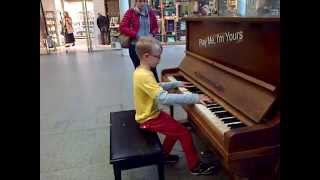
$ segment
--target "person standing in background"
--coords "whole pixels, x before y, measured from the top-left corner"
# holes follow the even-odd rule
[[[139,58],[136,53],[136,43],[141,37],[150,36],[154,37],[155,35],[158,31],[158,26],[155,13],[154,12],[148,5],[146,0],[136,0],[134,8],[130,8],[130,9],[126,11],[120,24],[120,32],[130,37],[129,55],[133,63],[134,67],[135,68],[136,68],[140,65],[140,61]],[[155,67],[151,69],[155,77],[157,82],[159,82],[159,78],[158,77],[156,68]]]
[[[109,19],[108,15],[104,16],[100,13],[98,13],[97,24],[98,28],[100,29],[101,37],[101,42],[103,45],[108,44],[109,46],[110,42],[110,38],[109,23]]]
[[[72,43],[72,47],[73,46],[75,45],[75,40],[73,32],[74,32],[73,26],[72,24],[72,20],[67,11],[65,11],[64,14],[64,23],[63,21],[65,32],[65,40],[66,44]],[[68,44],[67,47],[69,46]]]

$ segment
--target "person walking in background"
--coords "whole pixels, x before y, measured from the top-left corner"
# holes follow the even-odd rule
[[[147,1],[148,0],[136,0],[134,8],[130,8],[130,9],[126,11],[120,24],[120,32],[130,37],[131,40],[129,48],[129,55],[132,61],[135,68],[136,68],[140,65],[140,61],[138,56],[137,56],[135,48],[136,48],[136,43],[140,37],[147,36],[153,36],[153,38],[158,31],[158,26],[155,14],[152,9],[148,6]],[[151,69],[155,77],[157,82],[159,82],[159,79],[157,73],[156,68]]]
[[[73,26],[72,24],[72,20],[67,11],[65,11],[64,14],[64,22],[63,22],[65,33],[65,43],[67,44],[72,43],[72,46],[76,45],[75,44],[75,40],[73,32],[74,32]],[[68,44],[67,47],[69,46]]]
[[[101,37],[101,42],[103,45],[108,44],[109,46],[110,42],[110,38],[109,23],[109,19],[108,15],[104,16],[100,13],[98,13],[97,24],[98,28],[100,29]]]

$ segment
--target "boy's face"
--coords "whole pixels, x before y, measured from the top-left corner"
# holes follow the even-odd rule
[[[159,63],[161,59],[161,52],[154,53],[154,52],[152,53],[145,53],[145,57],[150,67],[155,68]]]

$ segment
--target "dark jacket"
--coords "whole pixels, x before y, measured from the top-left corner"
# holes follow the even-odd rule
[[[109,28],[109,19],[108,15],[106,16],[102,16],[102,15],[98,17],[97,20],[97,26],[99,27],[100,31],[107,31]]]

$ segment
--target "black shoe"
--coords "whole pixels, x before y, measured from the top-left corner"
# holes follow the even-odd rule
[[[164,163],[167,164],[174,164],[178,162],[179,158],[179,156],[177,155],[169,155],[164,158]]]
[[[214,165],[204,164],[206,163],[200,162],[198,167],[193,170],[190,171],[192,175],[209,175],[213,174],[215,169],[216,169],[216,166]]]
[[[73,43],[72,46],[75,46],[75,43]]]

